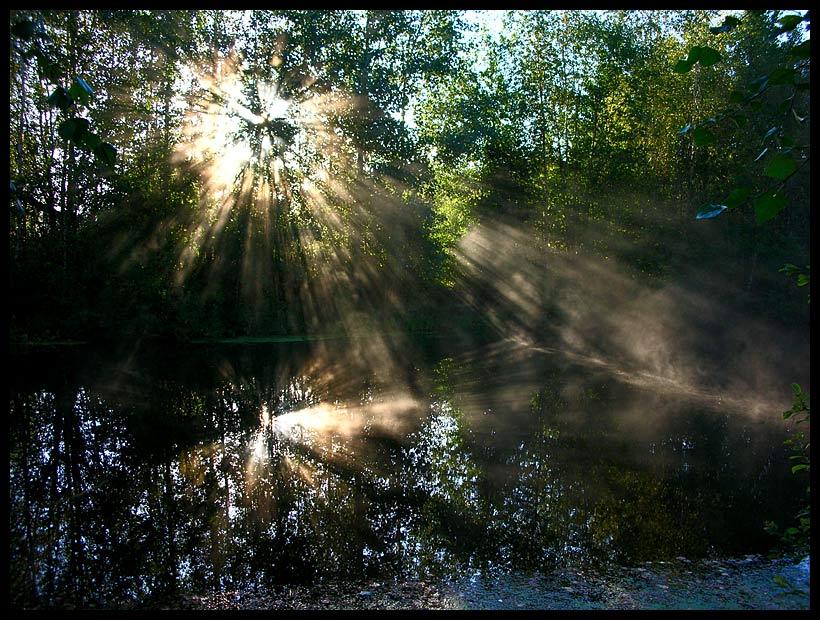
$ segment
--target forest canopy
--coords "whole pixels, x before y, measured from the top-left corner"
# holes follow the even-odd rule
[[[805,320],[809,262],[810,45],[808,11],[494,11],[491,21],[462,10],[319,10],[18,10],[10,12],[10,322],[12,342],[160,337],[181,340],[254,336],[352,333],[372,329],[431,329],[459,319],[491,329],[541,330],[553,319],[544,272],[582,257],[611,264],[648,286],[705,280],[737,310],[782,321]]]

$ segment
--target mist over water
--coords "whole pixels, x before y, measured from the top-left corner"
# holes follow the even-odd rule
[[[526,341],[527,332],[479,345],[456,337],[407,337],[401,352],[380,347],[377,333],[305,343],[194,346],[157,349],[144,345],[124,356],[90,350],[26,356],[12,378],[11,471],[12,533],[27,530],[30,545],[13,549],[12,572],[20,597],[44,603],[69,586],[87,604],[113,604],[180,591],[342,579],[421,578],[582,567],[765,552],[772,542],[762,527],[764,519],[785,520],[793,514],[800,484],[789,472],[782,443],[786,431],[777,414],[752,416],[751,402],[735,401],[721,392],[635,368],[635,358],[615,364],[599,350],[590,355]]]

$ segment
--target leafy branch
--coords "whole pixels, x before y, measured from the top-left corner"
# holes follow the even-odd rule
[[[709,219],[751,201],[754,206],[757,222],[762,223],[771,219],[790,204],[784,190],[789,180],[810,162],[809,145],[800,145],[783,133],[785,122],[770,128],[763,136],[761,144],[763,149],[753,162],[757,162],[774,152],[762,172],[763,176],[775,180],[774,184],[754,194],[749,187],[735,187],[723,202],[703,205],[698,212],[695,219]],[[728,96],[729,107],[695,125],[686,125],[677,134],[682,135],[691,132],[695,147],[707,146],[719,140],[714,130],[724,121],[731,121],[736,129],[743,127],[749,120],[746,110],[759,111],[762,105],[760,99],[764,93],[777,86],[791,86],[794,92],[779,105],[778,112],[785,117],[791,116],[800,124],[809,120],[809,113],[802,116],[794,109],[795,92],[809,88],[809,81],[801,82],[799,77],[810,70],[810,39],[797,44],[791,51],[789,62],[749,82],[744,91],[734,90]],[[689,72],[695,65],[710,66],[723,60],[718,50],[708,46],[692,46],[686,59],[679,60],[673,70],[680,75]],[[803,15],[785,15],[779,18],[776,35],[792,32],[803,22],[810,23],[810,12]],[[741,23],[740,19],[728,15],[721,25],[710,28],[710,32],[715,35],[731,31]]]
[[[50,41],[50,37],[46,31],[43,23],[30,20],[20,20],[10,30],[15,39],[13,46],[24,61],[35,57],[40,75],[57,86],[47,99],[49,105],[59,109],[66,117],[57,128],[58,135],[83,151],[94,155],[99,162],[109,169],[113,169],[116,162],[117,151],[115,147],[102,139],[92,131],[89,120],[78,115],[78,106],[88,106],[94,94],[93,90],[81,76],[75,76],[69,87],[65,88],[61,83],[63,76],[58,63],[53,60],[45,48],[45,44]]]
[[[798,522],[798,527],[789,527],[782,531],[772,522],[766,523],[766,528],[769,533],[779,536],[784,543],[797,547],[804,546],[808,547],[810,539],[810,486],[806,487],[807,505],[797,514]],[[810,443],[802,431],[796,431],[792,438],[785,440],[784,444],[793,452],[789,459],[792,463],[791,470],[793,474],[803,472],[810,477]],[[804,393],[798,384],[793,383],[794,401],[791,409],[782,413],[783,420],[793,419],[795,425],[810,424],[810,400],[809,395]]]

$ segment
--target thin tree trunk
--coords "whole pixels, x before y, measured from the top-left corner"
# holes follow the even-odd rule
[[[372,22],[371,11],[366,11],[365,26],[365,38],[360,63],[359,86],[358,84],[359,94],[362,99],[362,105],[369,106],[369,77],[371,61],[371,50]],[[357,148],[357,167],[358,175],[362,176],[364,171],[365,153],[363,147]]]
[[[688,179],[689,197],[688,203],[695,201],[695,165],[696,147],[692,136],[690,143],[689,180]],[[692,116],[689,124],[694,127],[698,119],[699,101],[699,67],[695,66],[692,71],[693,79],[693,99]],[[680,217],[682,221],[686,216],[683,203],[681,201],[680,206]],[[693,132],[689,132],[694,136]]]

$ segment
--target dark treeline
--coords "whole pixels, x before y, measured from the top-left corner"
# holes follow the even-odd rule
[[[424,329],[476,314],[483,324],[541,325],[524,315],[551,317],[549,288],[529,277],[581,257],[600,261],[651,287],[676,282],[700,282],[735,310],[783,322],[807,321],[806,288],[809,251],[809,116],[807,14],[778,11],[748,11],[728,20],[714,11],[517,11],[504,14],[499,37],[481,30],[461,11],[43,11],[10,11],[10,320],[12,341],[93,340],[150,336],[180,339],[335,333],[386,327]],[[696,219],[697,214],[724,207],[721,217]]]

